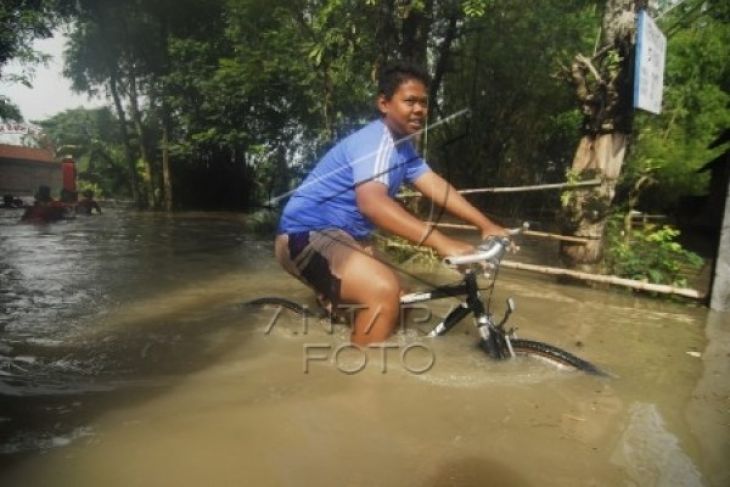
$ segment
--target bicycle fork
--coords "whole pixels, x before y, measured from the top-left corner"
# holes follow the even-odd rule
[[[514,358],[516,356],[511,343],[511,339],[514,335],[514,329],[505,331],[504,326],[515,308],[514,302],[512,298],[507,298],[507,308],[501,321],[495,326],[489,313],[484,313],[481,317],[477,319],[477,325],[482,339],[480,345],[490,356],[496,359]]]
[[[513,355],[509,342],[509,338],[503,336],[496,330],[491,329],[494,327],[486,311],[476,314],[476,324],[480,339],[479,346],[484,350],[492,357],[498,359],[504,358]],[[428,335],[430,337],[440,336],[445,334],[465,317],[473,311],[470,307],[468,303],[464,302],[450,312],[443,321],[436,326]],[[502,351],[507,349],[507,354]]]
[[[507,302],[507,310],[499,325],[495,326],[490,315],[485,308],[478,289],[476,275],[468,270],[465,279],[466,301],[450,311],[443,321],[438,324],[427,336],[432,337],[441,336],[445,334],[470,313],[474,314],[477,328],[480,338],[479,346],[492,357],[496,359],[508,358],[514,356],[509,336],[501,331],[501,327],[507,320],[514,309],[514,303],[510,297]]]

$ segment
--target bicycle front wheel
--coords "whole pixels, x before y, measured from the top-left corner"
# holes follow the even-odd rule
[[[593,375],[606,376],[607,374],[591,363],[580,358],[564,350],[546,343],[531,340],[519,339],[512,339],[510,342],[514,353],[519,356],[529,356],[543,360],[561,368],[568,368],[585,372]]]

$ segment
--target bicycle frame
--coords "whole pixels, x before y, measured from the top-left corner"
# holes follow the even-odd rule
[[[510,343],[511,333],[506,332],[503,327],[514,308],[514,304],[511,298],[507,300],[508,308],[504,317],[499,324],[495,324],[490,310],[484,305],[477,282],[477,273],[471,269],[467,269],[461,283],[436,287],[432,290],[427,292],[419,292],[403,295],[400,300],[402,305],[408,305],[441,298],[465,296],[466,300],[450,311],[447,316],[427,335],[431,337],[441,336],[447,333],[458,323],[470,314],[474,316],[475,322],[480,338],[480,346],[491,356],[498,359],[514,357],[514,353]]]
[[[437,287],[429,291],[411,293],[401,296],[400,305],[410,305],[447,297],[465,297],[464,301],[450,311],[446,316],[427,336],[434,337],[441,336],[447,333],[458,323],[471,313],[474,317],[480,340],[479,347],[493,359],[505,359],[521,355],[526,355],[544,359],[560,367],[564,366],[599,376],[608,375],[596,366],[558,347],[539,341],[518,338],[512,329],[506,330],[504,326],[514,309],[514,302],[511,298],[507,299],[507,309],[501,321],[495,324],[490,308],[491,299],[483,300],[477,282],[477,272],[485,266],[493,270],[490,291],[494,288],[500,261],[511,244],[509,237],[500,236],[489,239],[471,254],[444,258],[446,265],[462,266],[466,269],[462,282]],[[301,314],[309,314],[308,308],[284,298],[272,297],[264,297],[247,302],[248,305],[272,304],[282,306]],[[524,224],[522,229],[512,229],[509,234],[516,235],[528,227]],[[334,315],[323,313],[332,320]]]

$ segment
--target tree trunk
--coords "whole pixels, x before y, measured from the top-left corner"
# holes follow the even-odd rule
[[[160,116],[162,124],[162,138],[161,142],[162,158],[162,171],[164,199],[164,204],[165,210],[169,212],[173,210],[174,201],[173,194],[172,174],[169,147],[171,131],[171,122],[169,106],[166,101],[165,95],[166,89],[162,81],[158,95],[160,102]],[[162,60],[161,66],[160,81],[164,78],[164,74],[169,73],[169,55],[168,51],[169,33],[169,20],[167,16],[167,11],[162,11],[159,16],[160,28],[159,32]]]
[[[440,114],[440,110],[438,96],[438,92],[450,60],[451,48],[453,42],[457,34],[458,11],[450,13],[446,30],[443,40],[438,49],[437,60],[435,65],[434,74],[430,88],[429,98],[430,108],[433,117]]]
[[[144,172],[143,176],[148,206],[152,208],[158,207],[155,191],[154,176],[153,169],[148,154],[144,132],[144,128],[138,103],[138,97],[136,81],[136,75],[130,72],[130,92],[129,96],[131,113],[138,140],[140,154],[144,167]]]
[[[430,32],[431,18],[433,6],[433,0],[425,0],[421,6],[415,5],[415,2],[402,2],[403,16],[401,32],[401,40],[400,52],[401,58],[409,60],[417,65],[426,66],[427,56],[427,43]]]
[[[163,113],[162,140],[162,168],[164,197],[164,206],[166,211],[170,212],[173,208],[173,188],[172,184],[169,151],[169,125],[167,113],[165,107],[163,107],[164,115]]]
[[[625,133],[609,133],[594,136],[586,135],[581,140],[575,155],[572,168],[574,172],[585,177],[601,178],[601,185],[596,188],[571,191],[571,198],[564,208],[566,215],[563,231],[571,235],[588,239],[588,243],[581,245],[571,242],[561,242],[561,257],[568,267],[595,273],[602,260],[604,233],[607,218],[614,195],[616,183],[619,176],[625,155],[628,137]]]
[[[572,164],[572,173],[580,179],[602,179],[602,184],[595,189],[571,191],[564,201],[561,223],[563,233],[592,239],[588,245],[578,246],[567,242],[561,243],[561,258],[567,266],[589,272],[596,272],[602,263],[605,225],[614,195],[616,182],[620,174],[632,127],[632,73],[637,9],[645,7],[646,0],[607,0],[602,23],[602,46],[592,58],[577,54],[569,72],[584,116],[583,133]]]
[[[395,21],[396,10],[394,0],[383,0],[380,4],[380,20],[376,28],[375,35],[376,41],[379,48],[378,58],[374,62],[373,80],[377,79],[377,74],[383,65],[389,61],[397,47],[397,40],[398,36]]]
[[[333,95],[334,87],[331,79],[329,62],[325,60],[322,64],[322,79],[323,83],[322,110],[323,123],[324,127],[325,140],[331,140],[334,133],[333,106]]]
[[[118,81],[116,71],[113,71],[110,80],[110,89],[114,102],[115,107],[120,124],[120,129],[122,137],[122,141],[124,146],[128,172],[129,183],[132,197],[138,207],[141,207],[143,203],[141,197],[138,186],[138,181],[136,169],[136,162],[132,150],[127,125],[126,116],[122,104],[121,97],[118,90]]]

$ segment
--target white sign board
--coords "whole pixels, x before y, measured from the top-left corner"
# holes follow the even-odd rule
[[[643,9],[639,14],[638,19],[635,64],[634,89],[634,107],[642,109],[657,114],[661,113],[661,109],[663,89],[663,80],[666,50],[666,38],[649,15]]]
[[[0,123],[0,144],[4,144],[11,145],[29,147],[39,147],[38,141],[41,137],[42,131],[40,127],[30,124],[13,122]]]
[[[24,135],[31,134],[35,135],[40,134],[40,128],[35,126],[22,123],[12,122],[6,123],[0,123],[0,135]]]

